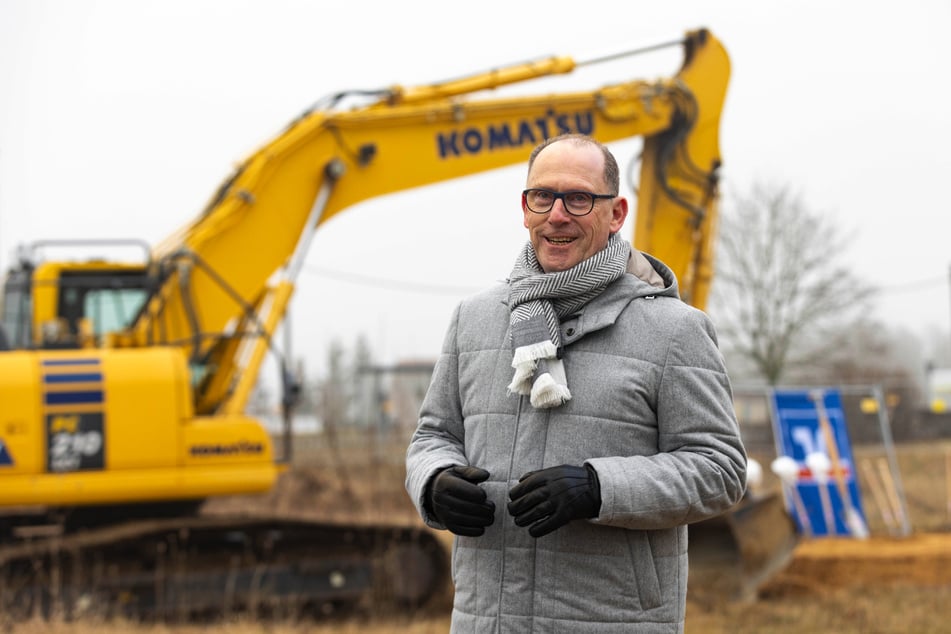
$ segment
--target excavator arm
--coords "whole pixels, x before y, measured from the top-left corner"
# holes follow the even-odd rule
[[[592,91],[503,98],[478,98],[478,94],[515,83],[576,70],[577,64],[569,58],[556,57],[428,86],[379,90],[368,105],[346,109],[335,107],[346,95],[338,95],[328,107],[310,109],[243,162],[217,192],[202,214],[155,248],[152,256],[159,288],[129,329],[115,339],[115,345],[136,347],[169,344],[183,347],[204,379],[196,400],[198,412],[241,408],[248,394],[234,390],[234,382],[255,368],[233,368],[237,340],[251,337],[264,346],[270,331],[258,314],[263,305],[283,312],[289,295],[273,306],[275,278],[291,286],[315,229],[359,201],[526,161],[531,148],[546,138],[564,132],[585,132],[605,142],[643,136],[644,148],[637,198],[635,246],[668,261],[680,280],[685,300],[702,307],[709,283],[717,187],[719,121],[729,76],[729,61],[723,46],[704,29],[686,34],[684,64],[675,77],[653,81],[633,80]]]

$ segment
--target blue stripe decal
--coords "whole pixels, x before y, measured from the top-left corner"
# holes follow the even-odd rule
[[[49,374],[44,376],[44,382],[49,383],[56,383],[60,384],[67,383],[82,382],[86,383],[93,382],[101,382],[103,379],[103,375],[100,371],[95,373],[82,373],[60,374]]]
[[[79,404],[102,403],[104,399],[102,390],[96,390],[94,391],[85,391],[54,393],[46,393],[44,396],[44,401],[46,405]]]

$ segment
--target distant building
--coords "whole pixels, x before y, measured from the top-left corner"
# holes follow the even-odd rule
[[[418,420],[419,410],[428,388],[435,365],[433,361],[404,361],[395,366],[391,384],[389,404],[392,423],[399,431],[409,431],[414,430]]]
[[[408,435],[416,426],[420,408],[430,382],[435,362],[423,360],[404,360],[393,365],[383,366],[370,366],[361,368],[361,374],[370,378],[371,390],[375,396],[377,412],[375,418],[380,427],[394,433]]]
[[[951,412],[951,368],[933,368],[928,372],[927,381],[927,395],[929,408],[932,412],[939,413],[944,413]]]

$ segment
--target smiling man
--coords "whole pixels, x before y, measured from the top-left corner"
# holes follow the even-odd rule
[[[609,149],[588,136],[566,135],[544,142],[531,153],[521,207],[529,237],[507,282],[460,303],[454,314],[407,452],[407,490],[426,524],[455,533],[453,633],[515,632],[683,632],[687,576],[687,524],[718,515],[742,497],[747,460],[732,406],[731,388],[708,316],[680,301],[673,273],[660,261],[635,250],[617,235],[629,211],[626,199],[619,195],[619,169]]]

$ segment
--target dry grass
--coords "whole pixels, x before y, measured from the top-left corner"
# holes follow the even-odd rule
[[[692,605],[688,608],[686,634],[809,634],[827,633],[846,634],[940,634],[948,632],[950,589],[947,584],[943,587],[930,588],[902,585],[859,585],[807,593],[800,596],[767,597],[750,606],[736,605],[724,605],[711,612],[701,610]]]
[[[892,536],[866,480],[861,481],[863,501],[874,539],[866,543],[804,542],[791,565],[764,588],[762,596],[755,603],[710,605],[689,601],[686,630],[688,634],[754,633],[759,634],[799,634],[817,632],[879,634],[906,632],[925,634],[947,632],[951,616],[951,520],[948,509],[947,470],[951,441],[899,446],[899,462],[914,536],[899,539]],[[234,508],[303,513],[364,522],[388,521],[419,522],[402,489],[404,437],[384,438],[362,433],[337,438],[336,447],[329,447],[322,438],[302,439],[297,445],[294,469],[283,477],[279,487],[268,496],[227,500],[213,505],[213,512]],[[142,624],[123,622],[32,622],[7,626],[6,632],[26,634],[257,634],[352,634],[426,634],[448,632],[448,607],[441,604],[425,612],[384,619],[369,614],[349,621],[258,621],[244,617],[203,624]],[[878,459],[882,453],[874,448],[857,448],[856,460]]]

